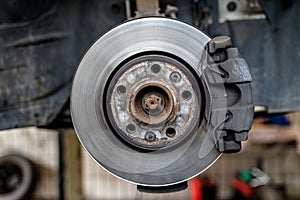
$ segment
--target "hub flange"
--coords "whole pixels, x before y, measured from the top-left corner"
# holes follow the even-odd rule
[[[109,85],[107,94],[112,94],[107,96],[107,108],[109,120],[117,133],[130,144],[142,149],[151,150],[168,146],[178,142],[184,138],[189,134],[190,126],[196,123],[190,123],[194,120],[198,121],[200,112],[196,112],[196,107],[201,109],[201,101],[199,101],[195,91],[193,85],[197,84],[195,79],[192,73],[188,71],[186,66],[174,59],[167,56],[159,55],[143,55],[133,59],[127,63],[120,67],[119,71],[112,77],[112,81]],[[189,99],[184,96],[188,91]],[[123,88],[123,92],[120,92],[120,88]],[[202,92],[197,91],[198,95]]]

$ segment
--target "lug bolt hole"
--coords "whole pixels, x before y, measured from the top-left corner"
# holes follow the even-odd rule
[[[176,130],[174,128],[170,127],[166,129],[166,135],[169,137],[174,137],[176,134]]]
[[[186,90],[187,91],[182,92],[182,94],[181,95],[184,100],[188,100],[191,99],[192,95],[191,92]]]
[[[151,67],[151,71],[154,73],[159,73],[161,69],[160,65],[156,64],[153,64]]]
[[[136,129],[135,125],[131,124],[128,124],[126,127],[127,132],[129,133],[133,133],[137,130]]]
[[[123,85],[121,85],[117,87],[117,92],[120,94],[122,94],[126,93],[126,87]]]

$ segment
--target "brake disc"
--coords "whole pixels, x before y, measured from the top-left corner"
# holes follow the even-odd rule
[[[214,103],[212,95],[225,95],[227,88],[224,84],[218,84],[217,91],[214,86],[210,87],[211,77],[215,78],[208,68],[212,69],[209,60],[211,56],[207,56],[206,49],[210,38],[196,28],[176,20],[164,18],[149,17],[132,20],[118,26],[108,32],[95,42],[83,58],[74,77],[71,98],[71,109],[74,126],[77,134],[83,146],[97,163],[112,174],[122,179],[136,184],[148,186],[165,186],[182,182],[197,175],[214,163],[221,154],[220,150],[228,148],[223,139],[226,135],[215,135],[226,126],[225,122],[229,120],[230,114],[226,108],[228,104],[228,98],[220,98]],[[213,59],[221,58],[218,50]],[[217,115],[213,114],[212,108],[218,108]],[[226,70],[214,69],[220,74]],[[220,44],[215,42],[216,50]]]

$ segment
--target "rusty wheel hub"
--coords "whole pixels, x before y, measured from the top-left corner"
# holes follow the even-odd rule
[[[110,103],[108,110],[111,115],[110,120],[117,130],[116,132],[129,143],[137,147],[150,150],[168,146],[185,138],[196,113],[196,107],[201,107],[198,103],[195,91],[191,82],[188,77],[192,76],[186,69],[185,73],[181,70],[186,68],[183,64],[169,57],[160,55],[150,55],[136,58],[120,67],[119,73],[114,76],[110,85],[108,94],[112,94],[108,99]]]
[[[174,100],[170,90],[163,86],[162,83],[151,81],[147,83],[141,82],[141,85],[132,94],[130,98],[129,110],[130,114],[134,117],[136,121],[146,125],[155,125],[163,123],[171,117],[173,113],[174,109]]]

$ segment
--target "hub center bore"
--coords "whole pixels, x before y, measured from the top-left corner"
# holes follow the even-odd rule
[[[156,92],[151,92],[147,94],[143,97],[142,105],[145,112],[150,114],[151,115],[157,115],[159,114],[163,111],[164,107],[164,100],[161,94],[160,94]]]
[[[144,124],[149,125],[157,125],[167,121],[172,115],[174,108],[174,100],[170,90],[163,86],[163,83],[152,81],[148,81],[150,82],[143,83],[139,86],[137,88],[133,93],[131,97],[129,110],[136,120]]]

